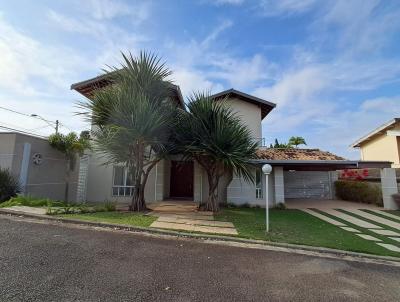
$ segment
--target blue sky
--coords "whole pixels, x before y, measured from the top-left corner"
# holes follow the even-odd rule
[[[76,102],[83,98],[69,88],[71,84],[98,75],[106,65],[116,65],[120,60],[120,51],[136,53],[141,50],[150,50],[163,58],[174,72],[172,77],[186,95],[195,90],[209,90],[213,92],[234,88],[277,103],[277,107],[263,122],[263,135],[270,143],[275,138],[286,142],[291,135],[304,136],[309,146],[327,150],[354,159],[359,158],[358,151],[349,149],[349,144],[372,129],[400,114],[400,5],[399,1],[351,0],[341,1],[289,0],[271,1],[265,0],[121,1],[97,0],[89,1],[0,1],[0,105],[29,114],[35,113],[52,120],[59,119],[65,126],[62,131],[86,129],[87,125],[78,117],[74,115]],[[39,120],[0,110],[0,124],[42,134],[50,134],[52,130]]]

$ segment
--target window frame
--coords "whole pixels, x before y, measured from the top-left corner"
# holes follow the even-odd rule
[[[261,168],[259,168],[257,167],[255,171],[255,187],[256,199],[262,199],[264,194],[263,193],[263,189],[264,185],[263,184],[263,180],[262,178],[263,174]],[[258,185],[257,183],[257,175],[259,172],[259,176],[260,180]]]
[[[127,185],[128,177],[128,170],[126,167],[118,165],[114,165],[116,166],[113,166],[113,175],[112,180],[111,195],[114,197],[131,197],[133,194],[133,190],[134,186],[130,185]],[[115,178],[116,168],[122,168],[124,173],[123,174],[123,184],[121,185],[116,185],[115,182]],[[117,194],[115,194],[115,190],[117,190]]]

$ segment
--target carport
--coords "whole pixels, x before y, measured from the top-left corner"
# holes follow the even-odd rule
[[[350,169],[354,169],[371,165],[375,167],[378,165],[382,168],[387,167],[391,163],[383,162],[367,162],[347,160],[329,152],[323,151],[316,149],[289,149],[268,148],[257,151],[259,159],[253,161],[259,165],[270,164],[273,168],[273,190],[272,194],[273,198],[272,202],[276,204],[288,201],[293,205],[297,200],[335,200],[334,183],[338,178],[337,170]]]

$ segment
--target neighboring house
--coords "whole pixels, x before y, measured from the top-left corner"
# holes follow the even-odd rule
[[[0,132],[0,167],[9,169],[14,176],[18,179],[23,193],[30,196],[60,200],[64,199],[65,181],[66,161],[63,154],[50,146],[47,139],[15,132]],[[76,197],[77,184],[79,165],[77,165],[71,175],[70,190],[71,201],[75,201]]]
[[[393,168],[400,168],[400,118],[395,118],[377,128],[352,144],[351,147],[360,149],[361,156],[361,160],[366,161],[390,161]]]
[[[340,169],[359,167],[359,162],[346,160],[330,153],[314,149],[268,149],[262,146],[262,120],[275,108],[275,104],[233,89],[212,95],[216,101],[227,97],[227,104],[236,112],[251,131],[255,140],[260,142],[259,159],[253,160],[254,166],[255,184],[250,184],[234,175],[226,190],[220,189],[218,195],[226,197],[227,201],[236,204],[248,203],[254,205],[265,205],[265,177],[261,172],[261,166],[266,163],[273,165],[273,171],[270,176],[269,187],[269,196],[271,205],[282,202],[287,198],[316,198],[325,199],[334,198],[332,184],[335,179],[335,175],[332,171]],[[206,173],[200,165],[192,161],[183,162],[180,156],[174,155],[169,159],[160,161],[150,173],[145,190],[145,198],[147,202],[159,201],[167,199],[185,199],[203,203],[208,195],[208,183]],[[80,175],[87,175],[86,180],[79,183],[85,187],[79,187],[80,200],[94,201],[115,200],[122,202],[130,202],[133,186],[127,175],[127,170],[121,166],[104,166],[102,159],[94,153],[87,156],[81,166]],[[111,84],[104,75],[82,82],[74,84],[70,87],[90,99],[94,90]],[[179,86],[173,86],[174,100],[179,107],[185,108]]]

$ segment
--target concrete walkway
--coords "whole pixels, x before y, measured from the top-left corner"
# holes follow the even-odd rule
[[[289,199],[285,201],[286,207],[290,209],[305,209],[309,208],[320,209],[366,209],[377,210],[382,209],[374,204],[367,204],[355,202],[339,200],[314,199]]]
[[[215,221],[212,212],[208,212],[198,211],[196,203],[189,201],[162,201],[164,202],[151,203],[148,207],[153,210],[153,211],[147,215],[157,216],[158,217],[156,221],[151,224],[150,227],[165,229],[180,230],[192,232],[197,232],[218,234],[227,235],[238,235],[238,233],[234,226],[231,222],[227,222]]]
[[[34,207],[24,206],[13,206],[11,207],[3,208],[10,211],[13,211],[23,213],[32,214],[45,215],[47,211],[47,209],[45,208]]]

